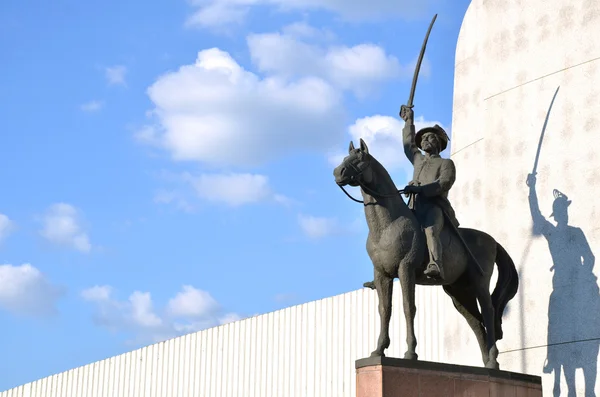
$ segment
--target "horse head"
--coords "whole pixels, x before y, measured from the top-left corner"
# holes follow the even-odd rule
[[[360,148],[356,149],[352,141],[350,142],[349,149],[349,154],[342,161],[340,165],[335,168],[333,172],[336,183],[340,186],[344,186],[348,185],[356,187],[357,186],[369,184],[373,177],[371,165],[374,159],[369,153],[368,147],[361,137],[360,142]]]

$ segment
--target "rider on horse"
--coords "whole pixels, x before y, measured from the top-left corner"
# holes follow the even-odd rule
[[[440,234],[447,219],[457,228],[459,224],[448,198],[448,192],[454,183],[456,176],[455,166],[452,160],[440,157],[440,153],[447,147],[449,139],[443,128],[438,125],[421,129],[415,135],[414,114],[410,107],[403,106],[400,115],[405,121],[405,125],[403,129],[403,141],[405,154],[414,167],[413,180],[404,189],[404,193],[410,196],[408,205],[413,210],[425,233],[429,254],[429,263],[423,274],[429,277],[444,281],[444,271],[442,261],[442,244],[440,240]],[[374,283],[368,282],[363,286],[374,289]]]
[[[452,160],[441,158],[440,154],[447,146],[449,139],[443,128],[438,125],[421,129],[415,134],[413,102],[419,70],[424,54],[429,34],[438,14],[436,14],[429,27],[417,63],[408,102],[401,107],[400,116],[405,122],[403,130],[403,142],[405,154],[414,167],[413,180],[405,187],[404,192],[409,198],[409,207],[413,210],[425,233],[429,254],[429,263],[424,272],[425,276],[444,281],[444,270],[442,264],[442,244],[440,240],[440,234],[447,219],[459,237],[458,228],[459,224],[448,198],[448,193],[455,181],[456,175],[455,166]],[[364,286],[374,289],[373,281],[364,284]],[[466,245],[464,245],[471,257],[475,259]],[[474,260],[480,271],[482,267]]]
[[[455,166],[452,160],[440,157],[440,153],[447,147],[449,138],[443,128],[438,125],[421,129],[415,135],[414,116],[413,110],[405,106],[400,116],[406,121],[403,130],[403,141],[405,154],[414,167],[413,179],[403,191],[410,196],[409,206],[414,212],[422,226],[426,236],[429,254],[429,264],[424,272],[426,276],[443,280],[444,274],[442,263],[442,244],[440,240],[440,235],[446,218],[456,227],[460,226],[448,198],[448,193],[456,178]],[[420,149],[426,153],[421,153]]]

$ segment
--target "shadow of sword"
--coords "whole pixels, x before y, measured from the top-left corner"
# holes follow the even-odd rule
[[[534,163],[533,169],[531,175],[537,175],[537,170],[541,148],[546,129],[550,114],[557,95],[560,88],[560,86],[558,86],[551,101],[543,126],[539,140],[538,146]]]

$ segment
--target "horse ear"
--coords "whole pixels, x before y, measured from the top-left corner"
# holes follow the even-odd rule
[[[361,151],[362,151],[368,154],[369,152],[368,148],[366,144],[362,138],[360,138],[360,145]]]
[[[355,148],[353,142],[354,141],[350,141],[349,148],[349,153],[351,153],[354,149],[355,151]]]

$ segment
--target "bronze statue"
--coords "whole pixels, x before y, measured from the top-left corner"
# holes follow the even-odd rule
[[[429,256],[429,263],[424,273],[427,276],[442,281],[444,280],[444,269],[442,264],[443,248],[440,239],[440,234],[446,220],[456,229],[459,225],[455,213],[448,199],[448,193],[456,178],[456,170],[452,160],[440,158],[440,154],[447,146],[449,139],[444,129],[438,125],[421,129],[415,134],[413,102],[420,69],[429,36],[434,23],[437,18],[437,13],[433,18],[426,34],[416,66],[407,104],[401,107],[400,116],[405,122],[403,130],[403,141],[404,151],[408,159],[414,167],[413,180],[402,190],[409,198],[409,208],[413,209],[421,225],[425,231]],[[481,272],[481,267],[474,256],[469,252],[475,265]],[[365,287],[375,289],[373,281],[362,284]],[[465,249],[470,250],[466,244]],[[420,148],[426,153],[421,153]]]
[[[381,325],[377,346],[371,356],[383,356],[390,343],[389,324],[391,316],[393,279],[399,278],[402,290],[404,314],[406,319],[408,349],[405,354],[405,359],[417,359],[416,348],[417,340],[414,332],[415,304],[415,285],[442,285],[446,293],[451,296],[455,307],[465,318],[477,337],[484,365],[489,368],[498,368],[496,341],[502,338],[502,316],[507,303],[515,296],[518,288],[518,275],[513,260],[501,245],[493,238],[482,231],[464,228],[455,229],[452,224],[446,223],[440,233],[443,244],[442,258],[445,272],[443,281],[429,277],[424,274],[428,263],[427,246],[425,234],[415,213],[407,206],[385,168],[371,155],[365,142],[361,138],[360,148],[356,149],[351,141],[348,154],[334,171],[335,182],[342,188],[347,185],[360,186],[363,199],[364,207],[369,233],[367,240],[367,250],[374,267],[374,284],[378,294]],[[488,291],[495,263],[499,274],[493,294]],[[473,264],[473,257],[478,261],[480,268]]]
[[[437,126],[422,129],[415,135],[413,119],[413,100],[418,74],[428,37],[436,17],[434,16],[426,36],[418,61],[408,102],[402,107],[400,116],[406,121],[403,133],[405,154],[414,166],[414,180],[402,190],[398,190],[385,168],[374,158],[361,138],[358,150],[351,141],[348,154],[334,171],[335,182],[352,200],[363,203],[368,227],[367,250],[374,267],[374,281],[364,284],[377,290],[381,325],[377,346],[371,356],[383,356],[390,343],[389,328],[391,313],[393,280],[398,276],[402,290],[404,314],[406,319],[408,349],[405,354],[405,359],[417,359],[414,326],[416,285],[441,285],[453,301],[455,307],[465,318],[477,337],[484,365],[489,368],[498,368],[496,340],[502,339],[502,315],[507,304],[515,295],[518,289],[518,274],[512,259],[502,246],[489,235],[479,230],[460,228],[447,197],[448,192],[455,180],[455,169],[452,161],[438,156],[448,143],[448,137],[441,127]],[[359,186],[363,197],[362,201],[353,198],[343,189],[346,185]],[[496,286],[491,295],[489,289],[495,263],[499,273]],[[410,195],[408,206],[399,193]]]

